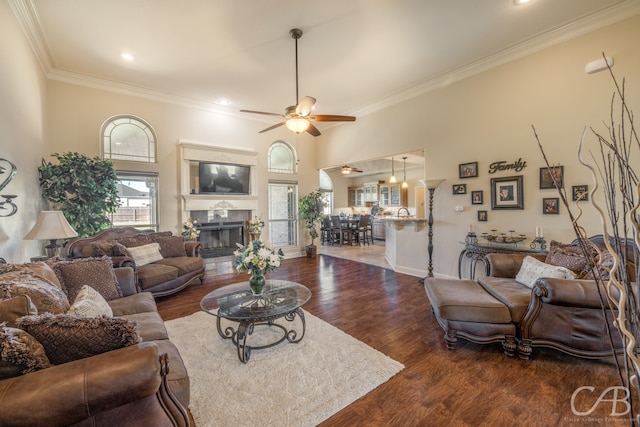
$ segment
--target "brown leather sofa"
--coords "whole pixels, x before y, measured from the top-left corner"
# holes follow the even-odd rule
[[[163,321],[159,315],[152,295],[147,292],[137,292],[132,268],[118,268],[114,270],[124,297],[109,301],[114,317],[123,317],[137,321],[142,343],[53,366],[33,372],[0,380],[0,426],[101,426],[129,425],[141,426],[191,426],[187,410],[189,403],[189,378],[180,354],[175,346],[168,338]]]
[[[622,352],[622,342],[618,331],[613,324],[613,315],[606,301],[606,292],[600,288],[607,307],[603,312],[601,299],[594,280],[576,279],[538,278],[532,289],[515,281],[526,254],[507,254],[495,253],[487,255],[489,270],[488,276],[481,276],[476,281],[430,278],[425,281],[425,287],[436,318],[445,331],[445,341],[451,350],[457,336],[479,343],[501,341],[507,354],[512,354],[509,350],[511,335],[505,324],[504,307],[508,310],[508,316],[515,329],[518,356],[527,360],[535,347],[550,347],[582,358],[607,358],[613,356],[612,348],[618,353]],[[602,236],[594,236],[589,239],[601,249],[605,249]],[[635,277],[635,266],[627,265],[630,277]],[[541,261],[547,261],[544,255],[535,255]]]
[[[201,243],[196,241],[184,241],[181,236],[173,236],[171,232],[155,232],[151,230],[141,231],[132,227],[121,227],[102,230],[93,236],[77,239],[71,242],[67,248],[68,258],[78,258],[102,256],[110,256],[115,267],[128,266],[133,268],[136,274],[136,283],[138,290],[151,292],[155,297],[167,296],[177,292],[194,283],[201,282],[204,275],[204,264],[200,254]],[[127,255],[126,249],[143,246],[151,243],[159,243],[162,259],[143,265],[137,265],[133,257]]]

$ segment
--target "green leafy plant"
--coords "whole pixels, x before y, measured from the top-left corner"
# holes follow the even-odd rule
[[[299,215],[305,222],[305,226],[308,230],[311,238],[311,246],[314,246],[314,241],[318,236],[317,226],[322,220],[324,216],[323,209],[326,203],[322,192],[319,189],[308,194],[299,200],[298,206],[299,210]]]
[[[115,212],[119,205],[119,200],[117,186],[118,178],[111,162],[97,157],[91,158],[75,152],[62,153],[55,153],[51,156],[59,160],[56,164],[43,160],[39,169],[39,181],[44,198],[53,204],[53,208],[61,210],[80,237],[90,236],[111,225],[110,220],[107,215]]]

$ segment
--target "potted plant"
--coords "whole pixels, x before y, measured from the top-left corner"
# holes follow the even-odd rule
[[[55,164],[43,160],[38,169],[39,173],[39,182],[42,189],[43,197],[51,203],[53,208],[63,211],[64,215],[80,237],[90,236],[111,225],[111,222],[107,215],[116,211],[120,204],[117,186],[118,178],[111,162],[97,157],[91,158],[75,152],[62,153],[55,153],[51,155],[59,161]]]
[[[307,255],[307,257],[314,258],[316,257],[317,248],[314,244],[314,240],[318,237],[317,225],[322,221],[324,214],[323,210],[325,205],[323,193],[319,189],[308,194],[299,200],[299,217],[304,220],[305,226],[308,230],[311,238],[311,244],[305,247]]]

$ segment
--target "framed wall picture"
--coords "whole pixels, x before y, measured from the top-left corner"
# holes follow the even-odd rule
[[[488,219],[487,211],[485,210],[478,210],[477,215],[477,220],[480,222],[486,222]]]
[[[471,194],[471,201],[472,205],[479,205],[483,204],[483,193],[482,189],[477,191],[472,191]]]
[[[467,194],[467,191],[466,184],[455,184],[452,186],[452,190],[454,195]]]
[[[543,214],[559,214],[559,198],[543,198]]]
[[[575,185],[577,186],[572,186],[572,200],[575,201],[588,201],[589,199],[588,185]]]
[[[471,163],[467,163],[459,164],[459,178],[469,178],[478,177],[478,162],[469,162]]]
[[[523,175],[495,178],[491,178],[491,209],[524,209],[523,188]]]
[[[554,178],[558,183],[560,188],[564,187],[563,181],[564,175],[563,166],[553,166],[549,168],[546,167],[540,168],[540,189],[550,189],[555,188],[554,182]]]

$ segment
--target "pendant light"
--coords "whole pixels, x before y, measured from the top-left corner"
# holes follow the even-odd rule
[[[391,176],[389,180],[389,182],[393,184],[393,183],[397,183],[397,180],[395,176],[394,164],[394,160],[392,156],[392,172]]]
[[[404,177],[402,185],[402,188],[408,188],[408,183],[406,179],[406,162],[407,156],[404,156],[403,159],[404,173]]]

